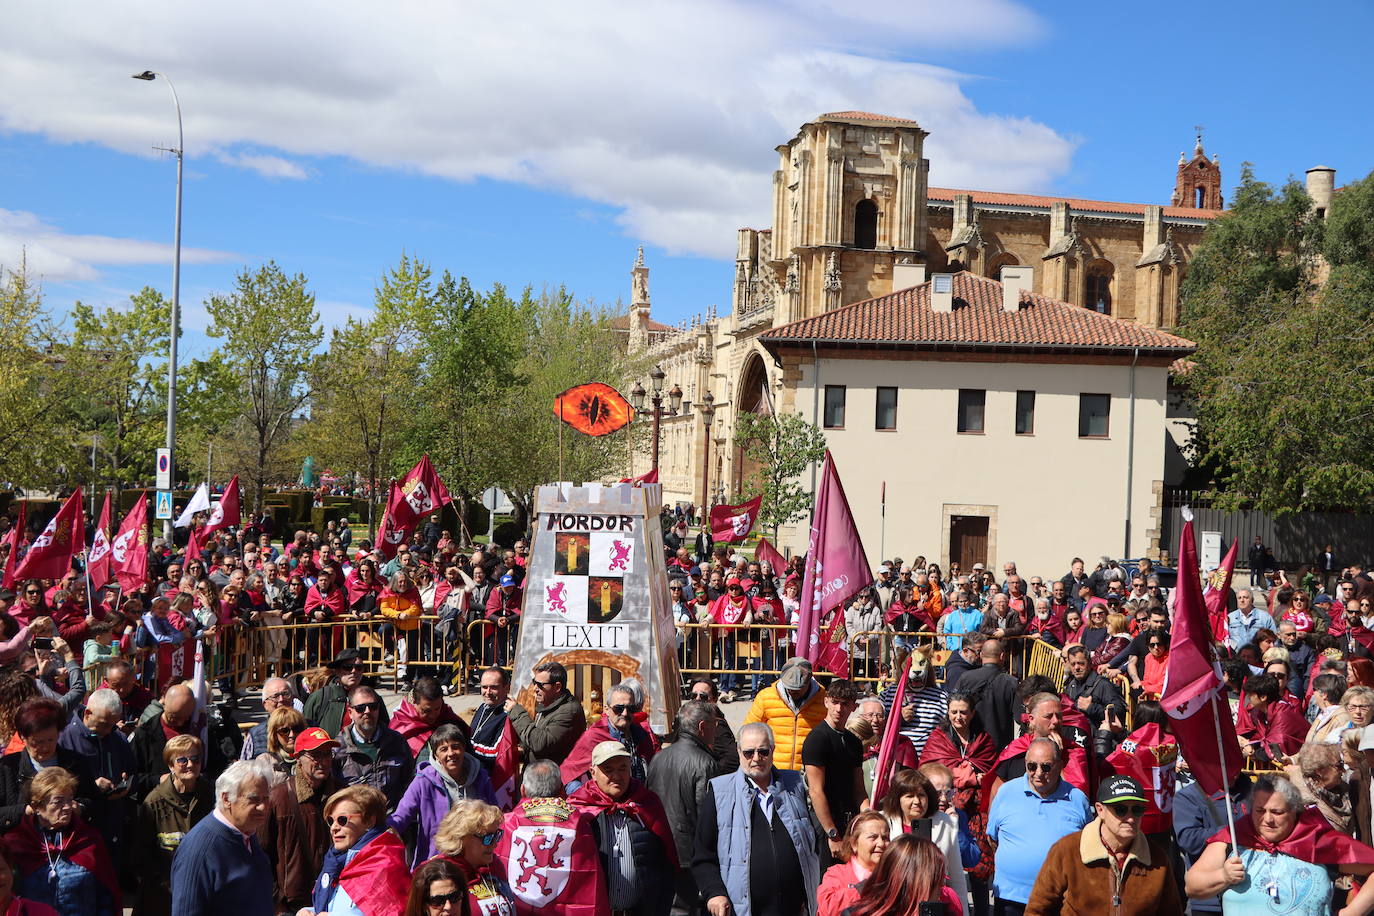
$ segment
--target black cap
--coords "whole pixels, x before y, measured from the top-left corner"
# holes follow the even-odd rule
[[[1097,795],[1097,802],[1110,804],[1127,801],[1132,801],[1142,803],[1146,802],[1143,790],[1139,782],[1131,777],[1123,775],[1117,775],[1108,778],[1101,783]]]
[[[348,648],[340,651],[335,658],[326,664],[326,668],[338,668],[347,666],[359,661],[361,657],[359,651],[353,648]]]

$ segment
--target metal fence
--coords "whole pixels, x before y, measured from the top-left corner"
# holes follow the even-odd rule
[[[1195,531],[1221,531],[1225,550],[1234,540],[1240,543],[1238,563],[1244,567],[1247,563],[1246,551],[1257,534],[1271,550],[1278,564],[1288,570],[1304,564],[1313,564],[1328,543],[1333,545],[1339,562],[1343,564],[1374,558],[1374,516],[1334,512],[1303,512],[1277,517],[1270,513],[1253,510],[1229,512],[1214,508],[1211,498],[1203,492],[1166,488],[1161,543],[1172,555],[1182,528],[1182,507],[1187,506],[1193,510]]]

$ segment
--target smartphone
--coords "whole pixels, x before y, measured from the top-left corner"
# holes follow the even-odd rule
[[[932,840],[932,822],[931,818],[920,818],[913,822],[910,830],[911,835],[918,838],[928,840]]]
[[[53,639],[49,637],[35,637],[32,642],[33,648],[47,651],[51,651],[53,647]]]
[[[947,905],[942,901],[923,901],[918,904],[918,916],[947,916],[948,912]]]

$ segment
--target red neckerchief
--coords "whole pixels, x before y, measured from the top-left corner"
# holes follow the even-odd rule
[[[1335,830],[1316,809],[1307,809],[1302,812],[1292,832],[1287,838],[1277,843],[1272,843],[1261,838],[1255,830],[1252,817],[1239,818],[1236,824],[1237,841],[1240,847],[1271,853],[1280,853],[1314,864],[1331,865],[1361,864],[1374,866],[1374,849]],[[1224,826],[1207,841],[1231,843],[1230,829]]]
[[[621,800],[612,800],[598,787],[593,779],[589,779],[567,799],[572,806],[595,814],[618,812],[636,820],[656,835],[662,844],[665,853],[671,861],[674,869],[678,867],[678,859],[674,837],[661,801],[638,780],[632,780],[629,790]]]

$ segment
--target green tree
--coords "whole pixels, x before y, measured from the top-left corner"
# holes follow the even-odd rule
[[[304,274],[288,276],[272,261],[254,271],[244,268],[237,276],[233,293],[212,296],[205,304],[212,320],[208,334],[224,338],[223,357],[235,376],[242,409],[236,421],[234,441],[247,453],[234,458],[246,469],[252,485],[254,511],[261,508],[265,486],[272,477],[284,477],[294,456],[284,447],[311,393],[310,385],[318,348],[324,340],[313,293],[309,292]]]
[[[99,310],[79,301],[71,309],[71,340],[61,348],[66,370],[85,382],[71,402],[74,438],[86,445],[95,435],[107,460],[108,478],[117,490],[149,477],[153,450],[165,441],[166,360],[157,358],[168,352],[169,328],[169,303],[157,290],[147,287],[129,298],[128,307]]]
[[[1182,379],[1198,411],[1191,457],[1214,477],[1220,503],[1229,508],[1248,506],[1279,513],[1339,507],[1374,509],[1374,396],[1374,263],[1369,226],[1374,223],[1374,177],[1351,185],[1334,196],[1326,223],[1315,216],[1305,189],[1293,181],[1278,190],[1257,180],[1246,165],[1232,209],[1209,228],[1182,289],[1182,333],[1197,342],[1198,349]]]
[[[178,477],[188,480],[220,479],[213,469],[242,466],[243,449],[233,442],[229,434],[241,414],[242,405],[237,395],[239,382],[238,377],[220,350],[213,350],[206,357],[192,359],[179,369],[177,382],[178,392],[177,408],[178,412],[176,465]],[[199,463],[203,456],[207,464]]]
[[[745,412],[737,415],[734,443],[743,449],[746,465],[753,468],[746,481],[746,491],[753,495],[764,494],[758,521],[760,527],[771,530],[775,539],[779,528],[783,525],[809,518],[813,500],[813,494],[799,483],[799,478],[812,463],[823,460],[826,446],[825,438],[820,429],[797,414],[758,414]]]
[[[375,290],[375,312],[365,321],[350,319],[344,327],[333,331],[329,348],[318,363],[310,416],[305,439],[314,455],[336,470],[363,470],[368,480],[379,484],[384,471],[392,471],[413,411],[409,409],[420,362],[418,323],[434,308],[429,266],[404,254],[397,266],[387,273]],[[375,538],[376,500],[369,502],[369,533]]]

